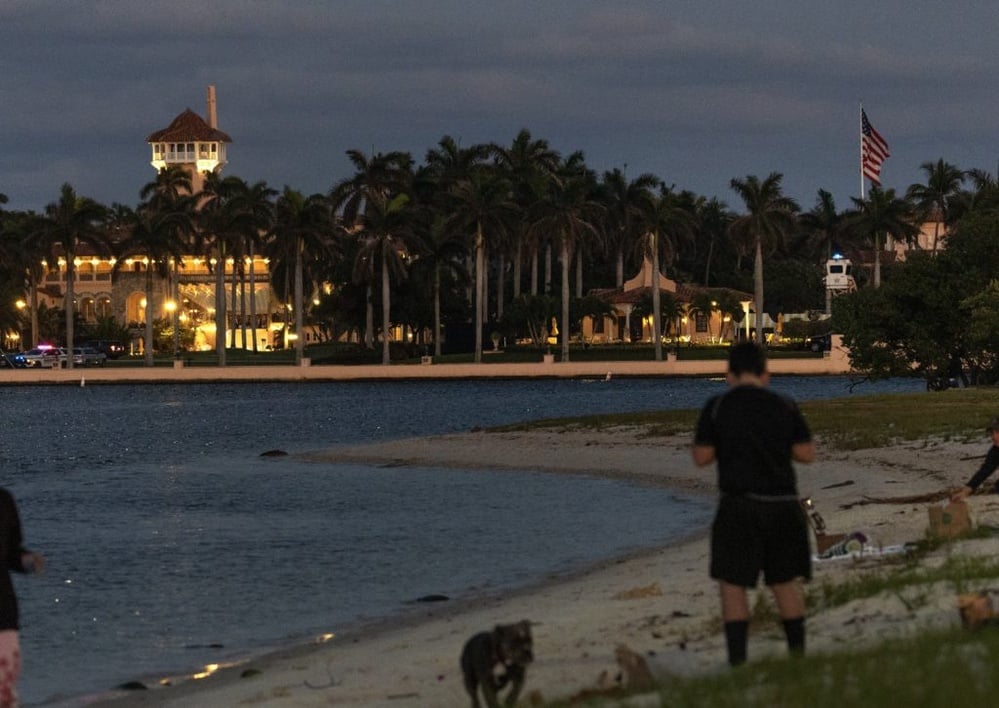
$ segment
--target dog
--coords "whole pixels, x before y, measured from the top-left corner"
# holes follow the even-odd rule
[[[479,687],[488,708],[500,708],[497,693],[509,683],[511,687],[505,701],[505,706],[510,707],[514,706],[525,682],[527,665],[533,661],[533,647],[530,621],[524,620],[514,624],[496,625],[493,630],[476,634],[467,641],[461,653],[460,662],[465,687],[471,698],[471,708],[482,708],[478,697]]]

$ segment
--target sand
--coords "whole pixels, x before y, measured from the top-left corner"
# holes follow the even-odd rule
[[[626,680],[614,656],[620,644],[641,655],[655,676],[726,671],[716,586],[707,577],[708,540],[702,532],[681,543],[616,560],[570,577],[553,578],[521,591],[474,601],[429,603],[400,620],[343,631],[324,642],[274,654],[218,671],[209,677],[136,692],[106,704],[120,706],[254,706],[447,707],[468,705],[457,663],[461,647],[469,636],[499,623],[532,620],[536,661],[529,667],[523,704],[537,697],[551,699],[610,688]],[[647,438],[637,429],[594,431],[473,432],[324,450],[307,456],[316,461],[503,469],[592,474],[713,495],[715,470],[695,468],[690,460],[687,438]],[[823,450],[815,464],[798,467],[800,493],[811,497],[831,532],[864,531],[876,545],[889,547],[923,539],[928,527],[927,502],[869,503],[871,499],[893,499],[936,492],[962,484],[977,467],[988,445],[930,440],[856,452]],[[808,617],[808,652],[832,651],[959,622],[953,590],[940,584],[923,603],[907,603],[897,595],[860,600]],[[816,562],[814,583],[837,582],[853,574],[871,572],[887,562],[888,554]],[[777,624],[751,628],[750,660],[786,652]],[[951,543],[921,561],[935,564],[950,553],[996,553],[997,540],[979,539]],[[968,500],[979,523],[999,523],[999,504],[994,496],[976,496]]]

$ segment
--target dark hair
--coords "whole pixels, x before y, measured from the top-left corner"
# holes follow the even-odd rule
[[[999,417],[998,417],[990,420],[990,421],[986,429],[987,433],[991,433],[999,429]]]
[[[737,376],[748,373],[758,376],[762,375],[766,370],[766,354],[760,346],[752,342],[741,342],[730,347],[728,371]]]

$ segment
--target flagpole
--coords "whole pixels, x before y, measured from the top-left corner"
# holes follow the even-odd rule
[[[863,156],[863,110],[862,101],[859,102],[860,110],[858,118],[860,122],[859,140],[860,148],[860,159],[859,163],[860,171],[860,195],[862,202],[865,198],[865,184],[864,179]]]

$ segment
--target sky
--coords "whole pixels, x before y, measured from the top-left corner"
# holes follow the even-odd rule
[[[860,195],[859,106],[889,143],[891,154],[882,169],[883,185],[901,191],[926,177],[921,165],[941,158],[962,168],[996,171],[999,160],[999,90],[997,86],[999,2],[754,0],[633,1],[547,0],[170,0],[0,0],[0,192],[9,196],[6,208],[44,210],[67,181],[81,194],[105,203],[137,204],[141,187],[155,178],[145,137],[166,126],[187,107],[205,116],[207,85],[216,86],[218,126],[232,137],[225,174],[309,193],[324,192],[353,172],[345,151],[409,151],[419,164],[446,134],[465,146],[489,141],[508,146],[522,128],[564,155],[580,150],[598,175],[618,167],[631,179],[649,171],[670,184],[743,208],[730,179],[781,172],[785,192],[809,210],[820,188],[832,193],[840,210]]]

